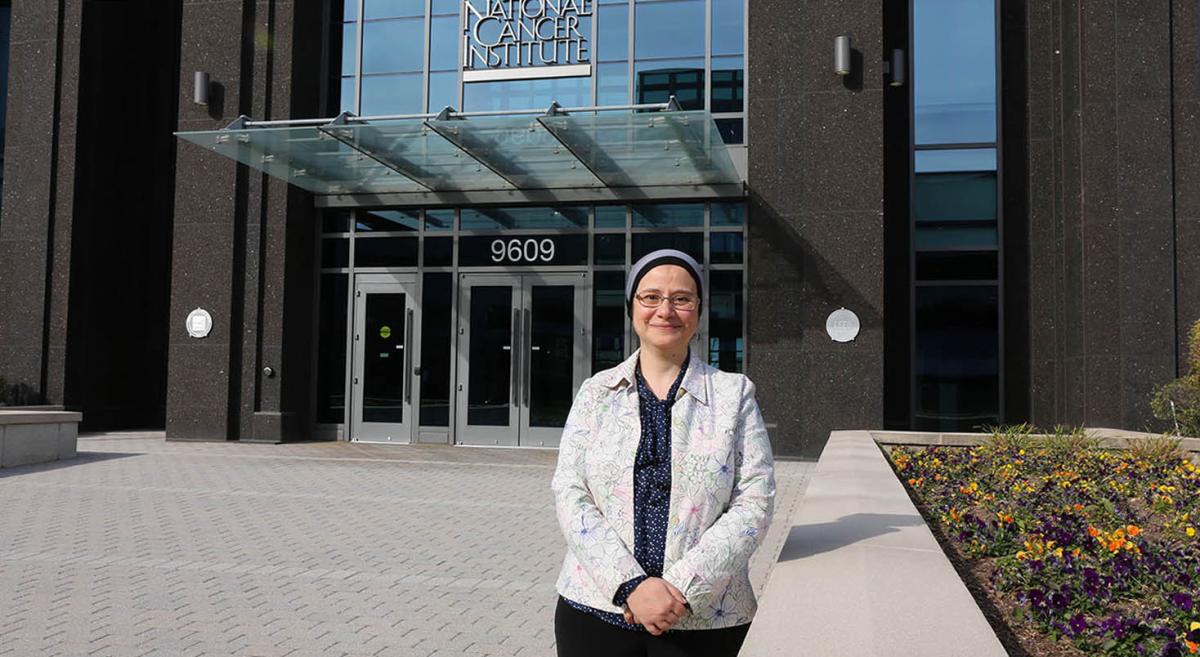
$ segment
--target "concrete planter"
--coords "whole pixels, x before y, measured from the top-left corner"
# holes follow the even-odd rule
[[[6,468],[73,458],[77,455],[78,425],[81,419],[81,413],[58,410],[24,409],[18,410],[8,407],[0,408],[0,468]]]

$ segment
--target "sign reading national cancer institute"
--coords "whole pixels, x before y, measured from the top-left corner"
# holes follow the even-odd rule
[[[585,24],[583,19],[593,16],[593,0],[464,0],[466,20],[464,36],[463,81],[474,81],[586,76],[591,74],[590,21]]]

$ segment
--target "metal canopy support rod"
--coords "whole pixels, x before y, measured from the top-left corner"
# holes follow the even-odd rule
[[[480,139],[475,139],[473,143],[467,143],[473,139],[457,129],[452,130],[445,126],[440,126],[426,119],[423,124],[471,158],[517,189],[524,187],[513,175],[529,177],[527,173],[508,160],[500,159],[490,159],[480,152],[486,149],[494,153],[498,151],[495,147],[485,143]],[[449,123],[460,119],[452,119],[442,123]]]
[[[460,118],[494,116],[533,115],[542,114],[544,110],[496,110],[465,112],[459,112],[447,107],[438,113],[427,113],[396,115],[358,116],[351,115],[347,120],[353,123],[366,123],[374,121],[391,121],[441,118],[444,114],[447,118]],[[672,95],[666,103],[660,103],[560,108],[564,112],[584,113],[589,112],[622,111],[682,111]],[[242,121],[237,129],[260,127],[314,126],[328,124],[337,118],[291,119],[258,121],[242,116],[234,122]],[[232,123],[229,129],[233,129]]]
[[[382,138],[377,135],[374,130],[365,125],[355,128],[348,128],[348,120],[354,116],[351,112],[344,112],[327,124],[316,128],[322,133],[329,136],[354,150],[411,181],[426,190],[433,191],[437,186],[428,181],[429,176],[418,167],[402,158],[397,157],[381,144]],[[378,138],[372,140],[373,135]]]
[[[598,181],[607,187],[613,187],[620,186],[621,180],[613,176],[602,175],[581,152],[585,150],[597,159],[602,159],[607,171],[616,171],[620,170],[596,145],[589,135],[578,129],[572,130],[572,136],[582,142],[578,148],[574,146],[558,132],[558,127],[547,122],[546,117],[537,117],[537,122],[581,164]],[[557,116],[562,116],[566,112],[560,112]]]

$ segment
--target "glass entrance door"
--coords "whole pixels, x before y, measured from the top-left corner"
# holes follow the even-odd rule
[[[414,423],[413,419],[414,365],[417,349],[415,328],[419,320],[416,299],[416,279],[415,275],[372,274],[356,277],[355,292],[354,358],[351,391],[353,408],[350,435],[352,441],[406,443],[412,442]]]
[[[457,416],[456,442],[464,444],[556,447],[575,393],[588,372],[587,345],[588,274],[461,274],[460,283]]]

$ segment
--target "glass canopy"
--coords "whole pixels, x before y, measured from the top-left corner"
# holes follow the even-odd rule
[[[179,132],[175,135],[317,194],[377,194],[384,193],[735,184],[741,181],[711,116],[705,111],[660,111],[636,113],[607,113],[482,116],[466,118],[422,118],[368,122],[344,116],[324,125],[237,127],[214,131]]]

